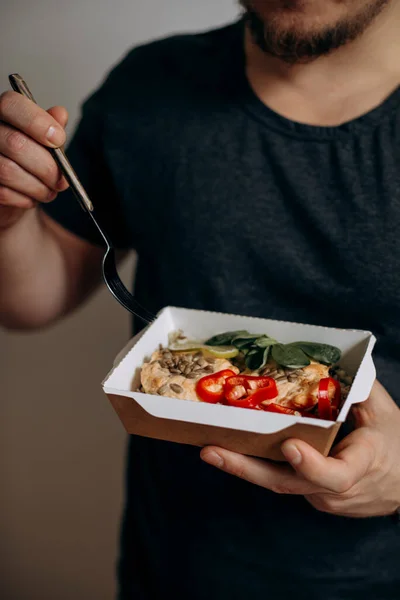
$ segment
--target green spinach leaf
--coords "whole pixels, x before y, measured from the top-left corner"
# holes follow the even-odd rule
[[[326,365],[336,364],[341,358],[341,352],[338,348],[331,345],[319,343],[307,342],[296,342],[290,345],[301,349],[308,356],[314,360]]]
[[[271,351],[272,358],[280,365],[287,368],[299,369],[310,365],[310,360],[301,348],[291,345],[276,344],[272,346]]]
[[[216,335],[211,338],[205,342],[205,345],[213,346],[217,346],[232,345],[232,340],[237,337],[241,335],[249,335],[247,331],[243,330],[238,330],[240,331],[227,332]]]

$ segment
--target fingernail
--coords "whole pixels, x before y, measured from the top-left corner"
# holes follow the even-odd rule
[[[47,140],[53,145],[56,147],[61,146],[64,140],[63,141],[63,136],[61,131],[57,128],[53,126],[51,126],[48,130],[46,136]]]
[[[202,454],[202,459],[209,464],[213,466],[218,468],[222,468],[224,464],[224,462],[220,455],[213,451],[212,451],[207,452]]]
[[[51,191],[48,196],[48,200],[50,201],[54,200],[57,196],[57,192]]]
[[[289,443],[288,444],[284,444],[282,447],[282,452],[287,460],[292,464],[292,465],[297,466],[301,463],[302,460],[302,456],[295,444]]]

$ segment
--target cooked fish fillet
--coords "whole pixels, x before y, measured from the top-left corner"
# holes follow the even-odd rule
[[[158,394],[169,397],[197,401],[199,401],[195,390],[197,382],[204,374],[203,372],[193,379],[189,379],[182,375],[174,374],[170,373],[169,368],[163,368],[159,361],[162,360],[162,353],[158,349],[151,357],[150,362],[143,365],[141,372],[141,383],[145,393],[152,394]],[[216,358],[214,362],[210,365],[215,373],[225,369],[229,369],[236,373],[240,371],[227,360]],[[179,392],[171,388],[171,383],[178,386],[183,390]],[[184,353],[174,353],[175,355]]]
[[[292,382],[285,380],[277,381],[277,385],[279,396],[270,402],[278,404],[294,409],[304,409],[311,408],[318,403],[318,392],[320,380],[329,376],[329,367],[316,362],[313,362],[308,366],[298,370],[298,378]],[[263,403],[268,404],[269,400]]]

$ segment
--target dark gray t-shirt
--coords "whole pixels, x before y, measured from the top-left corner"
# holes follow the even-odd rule
[[[204,34],[170,38],[133,50],[111,74],[99,91],[85,103],[82,120],[68,153],[115,243],[122,248],[135,248],[140,256],[135,291],[141,303],[154,312],[167,304],[347,328],[371,329],[378,338],[375,357],[379,378],[399,403],[400,363],[400,169],[400,89],[372,112],[339,127],[315,127],[291,122],[268,109],[253,93],[245,77],[242,23]],[[334,600],[400,597],[400,529],[391,518],[347,519],[317,512],[301,497],[280,496],[229,476],[201,463],[197,449],[131,436],[127,480],[127,496],[120,565],[121,599],[169,598],[199,600],[227,600],[289,597]],[[93,226],[68,191],[47,208],[50,215],[83,238],[97,242]]]

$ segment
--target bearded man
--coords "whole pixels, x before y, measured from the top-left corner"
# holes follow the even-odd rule
[[[119,564],[120,600],[180,599],[185,600],[301,599],[314,600],[388,600],[400,597],[400,527],[396,516],[400,501],[400,0],[242,0],[243,15],[235,24],[204,33],[174,36],[133,49],[84,105],[82,118],[69,149],[69,156],[90,195],[107,230],[122,253],[135,248],[139,257],[135,291],[140,303],[154,312],[168,304],[276,319],[372,330],[378,339],[375,355],[378,379],[369,400],[354,408],[352,419],[327,459],[299,440],[287,440],[281,448],[289,463],[274,464],[215,448],[199,449],[132,436],[129,441],[126,502]],[[11,91],[0,99],[0,320],[5,328],[31,329],[49,324],[78,306],[98,284],[103,249],[92,225],[75,201],[46,149],[65,143],[66,110],[58,106],[46,112]]]

